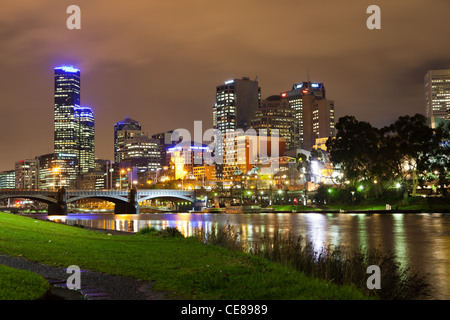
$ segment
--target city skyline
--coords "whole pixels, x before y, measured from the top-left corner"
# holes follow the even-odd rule
[[[328,1],[327,5],[306,7],[299,4],[258,2],[230,3],[230,7],[217,11],[213,3],[198,1],[192,4],[137,4],[133,8],[115,1],[107,7],[82,1],[78,3],[82,11],[82,30],[74,31],[65,29],[66,4],[55,5],[46,0],[37,4],[25,0],[25,6],[5,5],[0,16],[5,32],[0,34],[2,73],[0,77],[3,115],[0,125],[1,135],[10,137],[1,139],[1,149],[7,151],[0,161],[0,170],[12,170],[16,161],[52,152],[52,69],[61,64],[74,65],[83,71],[83,102],[92,107],[96,118],[96,158],[113,159],[113,124],[127,117],[140,121],[149,135],[179,128],[191,129],[195,120],[202,120],[205,128],[212,128],[211,110],[214,100],[216,86],[229,79],[247,77],[258,80],[263,99],[290,89],[293,84],[309,80],[326,84],[328,94],[336,103],[336,119],[345,115],[353,115],[358,119],[379,126],[387,125],[401,115],[418,113],[425,114],[424,76],[428,69],[449,69],[450,44],[434,40],[446,35],[449,23],[445,17],[450,4],[436,0],[433,6],[416,2],[394,3],[379,1],[382,12],[382,30],[370,31],[365,26],[367,4],[355,2],[347,7]],[[18,122],[24,128],[12,135],[7,135]],[[306,17],[315,10],[319,19]],[[243,32],[235,37],[237,29]]]

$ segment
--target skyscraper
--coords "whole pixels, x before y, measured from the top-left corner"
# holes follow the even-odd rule
[[[213,108],[213,127],[216,131],[215,138],[215,155],[216,159],[223,159],[224,152],[223,149],[225,133],[233,132],[237,129],[241,129],[245,130],[250,128],[252,119],[261,103],[261,89],[258,85],[258,81],[252,81],[246,76],[241,79],[235,79],[227,81],[223,84],[216,87],[216,91],[215,104]],[[216,163],[217,176],[220,180],[222,178],[223,168],[222,163]]]
[[[429,70],[426,74],[424,79],[425,85],[426,115],[432,127],[435,127],[437,122],[444,120],[450,120],[450,69],[445,69],[441,70]]]
[[[93,112],[90,107],[83,106],[74,108],[76,128],[77,144],[78,173],[79,174],[83,174],[87,172],[95,167],[95,122]]]
[[[278,130],[279,136],[286,139],[286,146],[287,150],[293,149],[294,137],[294,127],[295,120],[294,111],[290,106],[288,101],[285,96],[277,95],[272,95],[262,101],[261,106],[257,111],[254,118],[252,120],[252,128],[261,133],[261,130],[266,130],[267,135],[272,135],[274,130]]]
[[[80,106],[80,70],[69,66],[62,66],[54,69],[54,79],[55,83],[54,100],[54,152],[64,157],[64,155],[76,155],[78,152],[77,137],[77,126],[75,116],[75,108]]]
[[[73,187],[76,180],[77,175],[85,173],[90,169],[94,167],[95,149],[95,141],[94,130],[95,125],[94,116],[91,108],[80,106],[80,70],[71,66],[63,66],[54,68],[54,152],[57,158],[65,164],[75,167],[75,171],[70,168],[61,168],[61,171],[64,175],[63,179],[67,182],[67,186]]]
[[[140,123],[128,117],[127,116],[124,120],[117,122],[114,126],[114,161],[117,163],[121,161],[118,150],[117,135],[118,132],[124,130],[139,131],[142,129]]]
[[[215,104],[213,110],[213,128],[219,130],[224,134],[230,130],[234,130],[239,128],[244,130],[250,127],[251,121],[261,102],[261,89],[258,85],[257,80],[253,81],[246,77],[227,81],[222,85],[216,86],[216,95]]]
[[[315,143],[315,139],[335,136],[334,101],[326,99],[325,86],[321,83],[313,83],[309,81],[293,85],[292,90],[282,93],[282,96],[286,96],[295,114],[294,139],[294,148],[302,148],[309,151]]]

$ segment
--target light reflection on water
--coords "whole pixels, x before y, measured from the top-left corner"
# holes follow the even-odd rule
[[[57,222],[82,225],[86,227],[121,231],[136,232],[140,229],[148,226],[160,230],[169,227],[177,227],[184,236],[193,236],[196,230],[202,228],[207,231],[229,224],[238,228],[244,238],[251,242],[259,239],[265,235],[272,235],[276,232],[290,232],[295,235],[304,237],[304,241],[312,241],[315,249],[319,250],[329,245],[350,247],[376,248],[386,252],[395,253],[399,262],[404,266],[409,266],[415,269],[429,274],[432,283],[436,290],[434,298],[439,299],[450,299],[450,215],[446,214],[344,214],[300,213],[296,214],[286,213],[236,214],[169,214],[162,213],[158,214],[120,215],[108,214],[70,214],[66,216],[41,216]]]

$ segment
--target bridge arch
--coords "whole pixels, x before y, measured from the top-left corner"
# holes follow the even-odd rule
[[[36,201],[39,201],[48,204],[55,204],[57,203],[57,199],[51,197],[38,195],[25,195],[15,194],[17,195],[11,194],[7,194],[9,195],[0,195],[0,200],[13,199],[11,198],[24,199],[28,199]]]

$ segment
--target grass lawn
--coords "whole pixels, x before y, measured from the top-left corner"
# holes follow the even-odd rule
[[[227,250],[220,247],[203,244],[192,238],[162,238],[150,234],[138,235],[108,235],[104,233],[4,213],[0,213],[0,253],[23,257],[49,265],[63,267],[77,264],[80,268],[141,279],[155,282],[155,290],[174,292],[168,298],[197,299],[245,299],[266,300],[275,299],[367,299],[355,287],[341,287],[325,281],[309,277],[288,267],[284,267],[255,256]]]
[[[49,288],[49,283],[41,276],[27,271],[19,270],[2,265],[0,265],[0,300],[34,300],[42,298],[47,292]]]

